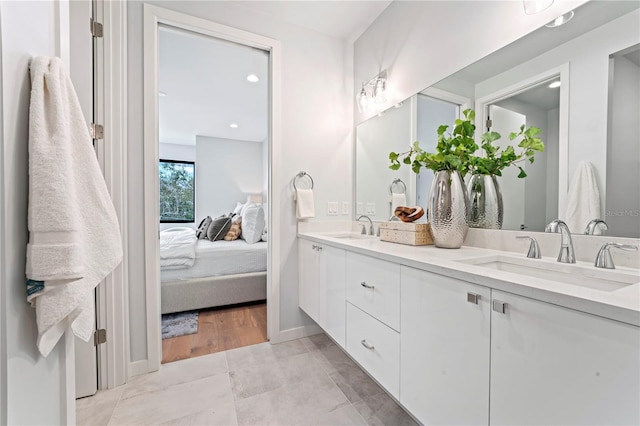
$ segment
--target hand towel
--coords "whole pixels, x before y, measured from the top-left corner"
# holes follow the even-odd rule
[[[29,190],[28,219],[29,239],[26,256],[26,276],[30,280],[43,282],[43,288],[28,295],[28,299],[36,311],[38,331],[37,347],[43,356],[47,356],[65,331],[70,325],[74,334],[87,342],[92,336],[95,316],[93,290],[122,260],[122,245],[117,217],[93,148],[91,138],[76,94],[60,58],[37,57],[31,63],[31,94],[29,120]]]
[[[391,196],[391,215],[392,217],[397,207],[402,206],[407,206],[407,202],[406,195],[405,193],[392,193]]]
[[[567,225],[572,233],[584,233],[585,228],[592,219],[597,219],[601,217],[600,204],[600,196],[593,165],[589,162],[581,161],[577,166],[569,186],[565,219]]]
[[[312,218],[315,216],[315,211],[313,193],[313,189],[296,189],[296,215],[297,219],[301,219]]]

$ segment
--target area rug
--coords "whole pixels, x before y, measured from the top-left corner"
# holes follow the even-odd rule
[[[162,339],[165,339],[179,336],[193,334],[197,333],[198,327],[198,311],[190,311],[188,312],[184,312],[162,315]]]

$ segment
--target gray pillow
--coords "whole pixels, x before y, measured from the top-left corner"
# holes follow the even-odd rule
[[[231,218],[223,216],[218,218],[213,219],[207,230],[207,238],[211,241],[216,241],[224,239],[231,226]]]
[[[206,218],[202,220],[198,227],[196,231],[196,237],[199,239],[203,239],[207,238],[207,231],[209,227],[212,222],[211,216],[207,216]]]

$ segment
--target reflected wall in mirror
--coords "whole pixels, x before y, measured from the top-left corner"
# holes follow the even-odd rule
[[[527,124],[541,127],[539,119],[546,114],[544,143],[547,147],[545,157],[537,155],[529,177],[525,178],[524,189],[517,192],[525,197],[518,201],[520,212],[502,229],[520,229],[522,224],[530,231],[542,231],[548,220],[565,217],[567,192],[577,164],[583,161],[591,162],[595,170],[600,199],[601,219],[614,222],[619,218],[626,225],[612,225],[606,235],[629,237],[640,237],[640,219],[636,200],[630,204],[624,194],[638,193],[640,158],[637,152],[640,130],[638,124],[638,90],[617,90],[610,87],[616,79],[630,78],[638,88],[639,76],[632,71],[637,54],[631,53],[630,48],[640,43],[640,34],[637,24],[640,20],[640,3],[625,1],[589,1],[575,10],[575,17],[567,25],[556,28],[543,27],[421,92],[430,97],[442,100],[436,93],[456,97],[454,104],[463,105],[466,98],[476,110],[476,128],[486,130],[485,121],[491,108],[501,107],[520,113],[527,108],[537,113],[525,113]],[[384,133],[383,124],[378,122],[384,115],[375,117],[358,125],[356,147],[356,201],[364,199],[360,194],[385,185],[359,174],[366,169],[369,177],[388,173],[388,155],[390,151],[405,152],[413,140],[419,140],[423,149],[431,150],[429,144],[435,144],[435,131],[431,136],[418,134],[419,96],[415,95],[404,102],[415,106],[406,120],[402,135],[387,133],[387,143],[371,144],[367,149],[367,157],[359,156],[365,139],[360,137],[362,127],[379,127],[377,133]],[[539,105],[522,105],[532,101],[518,97],[547,79],[554,73],[562,76],[557,112]],[[395,173],[404,173],[408,180],[408,195],[425,207],[424,184],[420,184],[423,172],[417,180],[408,166]],[[584,233],[587,223],[571,228],[572,233]],[[628,141],[637,151],[620,145],[620,140]],[[545,171],[544,179],[529,179],[542,173],[539,168]],[[635,109],[623,106],[623,102],[634,102]],[[507,208],[515,195],[503,200]],[[384,215],[376,215],[376,220],[388,220]],[[408,143],[402,144],[408,132],[411,136]],[[378,162],[370,167],[364,164],[371,160]],[[616,196],[616,188],[622,188],[622,196]],[[614,71],[610,78],[610,62],[614,64]],[[503,93],[503,97],[496,101],[495,93]],[[622,160],[627,161],[620,167],[613,165]],[[632,99],[622,101],[621,93]],[[616,60],[625,64],[616,66]],[[510,91],[513,96],[505,96]]]

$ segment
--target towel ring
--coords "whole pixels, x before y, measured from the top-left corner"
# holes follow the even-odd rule
[[[406,186],[404,182],[401,179],[397,178],[399,179],[394,179],[390,185],[389,186],[389,194],[391,195],[395,193],[396,194],[405,194],[406,192]],[[393,189],[396,184],[402,185],[402,191],[400,192],[394,192]]]
[[[293,186],[296,191],[298,189],[296,185],[296,180],[304,178],[305,176],[308,177],[311,183],[311,188],[309,189],[313,189],[314,187],[314,182],[311,176],[305,172],[303,171],[301,171],[294,177],[293,182]]]

